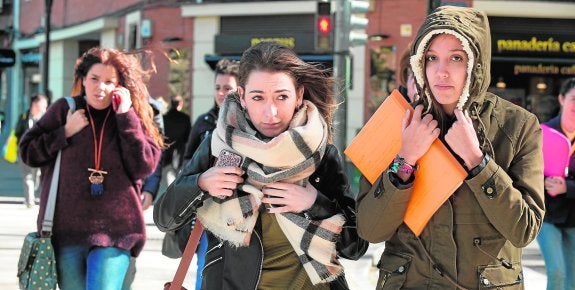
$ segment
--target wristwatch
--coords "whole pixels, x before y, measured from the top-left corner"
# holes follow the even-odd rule
[[[400,172],[405,174],[410,175],[418,168],[418,165],[412,165],[406,162],[404,158],[398,155],[397,155],[386,172],[391,172],[396,173],[396,174]]]

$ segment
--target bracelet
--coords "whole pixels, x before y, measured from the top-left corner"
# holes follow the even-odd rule
[[[386,172],[398,173],[399,172],[404,173],[408,175],[411,175],[418,167],[418,165],[412,165],[406,162],[404,158],[398,155],[397,155]]]

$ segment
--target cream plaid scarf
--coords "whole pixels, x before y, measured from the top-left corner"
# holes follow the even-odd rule
[[[263,195],[261,189],[267,184],[278,181],[305,185],[307,179],[316,169],[324,154],[327,141],[327,125],[312,102],[304,100],[303,106],[295,114],[288,129],[277,137],[264,141],[257,138],[257,132],[250,124],[241,108],[238,95],[234,94],[227,97],[220,111],[216,128],[213,133],[211,147],[213,156],[217,156],[221,150],[226,149],[242,155],[244,159],[242,167],[248,173],[244,184],[239,185],[238,190],[233,196],[225,200],[207,199],[198,211],[198,218],[207,229],[221,239],[235,246],[247,246],[257,219]],[[336,240],[346,219],[340,213],[324,220],[314,221],[308,220],[300,214],[290,213],[275,214],[280,227],[294,249],[313,284],[329,282],[335,280],[344,270],[337,259]]]

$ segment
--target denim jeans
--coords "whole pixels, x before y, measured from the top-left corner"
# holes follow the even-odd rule
[[[575,228],[562,228],[558,227],[553,224],[544,222],[537,238],[546,266],[547,278],[547,290],[575,290]]]
[[[130,261],[130,255],[129,251],[113,247],[93,247],[91,248],[83,246],[67,246],[58,248],[57,253],[58,285],[61,290],[75,290],[79,289],[94,290],[117,290],[121,289]]]
[[[122,290],[130,290],[132,289],[132,285],[135,279],[137,269],[136,268],[136,258],[131,256],[129,266],[123,283]]]

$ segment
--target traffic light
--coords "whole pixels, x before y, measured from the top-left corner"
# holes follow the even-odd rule
[[[370,5],[368,0],[352,0],[350,1],[345,1],[344,14],[345,20],[345,30],[349,32],[349,46],[355,46],[367,44],[368,36],[365,31],[368,25],[368,20],[366,17],[365,13],[367,13]]]
[[[317,2],[316,24],[315,31],[316,38],[315,39],[315,45],[316,51],[322,52],[331,51],[333,47],[333,27],[331,9],[331,3],[332,2],[328,1]]]

